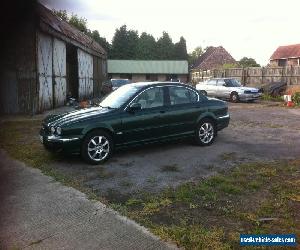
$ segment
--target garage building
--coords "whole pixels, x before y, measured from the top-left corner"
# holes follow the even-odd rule
[[[55,15],[51,10],[40,4],[35,4],[32,12],[26,14],[23,19],[13,24],[11,33],[5,34],[5,40],[1,46],[1,51],[0,64],[1,68],[0,77],[0,113],[5,114],[14,114],[18,113],[29,114],[33,114],[37,113],[64,105],[67,100],[67,96],[71,96],[79,100],[87,99],[99,96],[102,82],[107,78],[107,55],[103,48],[95,41]]]

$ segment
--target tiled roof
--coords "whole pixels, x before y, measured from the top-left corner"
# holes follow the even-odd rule
[[[278,47],[271,57],[270,60],[283,59],[285,59],[295,57],[300,57],[300,44],[293,44],[295,45],[282,46]]]
[[[212,69],[217,68],[225,64],[233,64],[237,62],[235,60],[222,46],[216,47],[211,46],[206,49],[206,51],[198,58],[193,66],[193,68],[195,68],[203,70],[208,70]]]
[[[62,20],[57,16],[49,9],[41,4],[37,3],[37,13],[40,20],[42,22],[55,31],[68,38],[77,42],[83,46],[96,52],[103,55],[106,55],[106,51],[101,47],[101,45],[91,38],[68,23],[66,21]]]
[[[188,61],[180,61],[158,60],[108,60],[108,73],[141,74],[188,74]]]

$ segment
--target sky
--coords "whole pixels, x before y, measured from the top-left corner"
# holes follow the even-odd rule
[[[96,30],[110,42],[116,29],[125,24],[128,29],[137,30],[140,34],[144,31],[153,35],[156,39],[160,37],[163,31],[168,32],[174,42],[178,42],[181,35],[186,39],[188,53],[198,46],[204,47],[209,46],[223,46],[237,61],[246,56],[253,58],[261,65],[266,65],[270,57],[278,46],[300,43],[300,38],[298,14],[300,7],[300,0],[287,0],[283,1],[275,0],[196,0],[150,0],[40,0],[43,4],[52,9],[64,9],[70,13],[74,13],[86,18],[89,29]]]

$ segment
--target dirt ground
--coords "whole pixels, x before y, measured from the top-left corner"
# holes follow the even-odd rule
[[[300,109],[289,109],[276,104],[262,103],[250,103],[229,104],[231,119],[230,126],[220,132],[213,145],[206,147],[195,146],[189,141],[174,142],[165,144],[159,144],[117,151],[110,160],[103,165],[93,166],[85,164],[79,157],[67,156],[58,162],[52,163],[51,167],[75,178],[82,182],[86,187],[90,188],[98,194],[105,197],[112,202],[118,202],[135,193],[142,192],[158,192],[164,188],[170,186],[174,187],[184,182],[198,180],[224,170],[228,170],[235,165],[245,162],[254,162],[284,159],[293,159],[300,155]]]

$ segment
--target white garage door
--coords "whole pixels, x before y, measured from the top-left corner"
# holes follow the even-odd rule
[[[79,92],[78,90],[80,100],[90,98],[93,96],[93,57],[89,54],[79,49],[78,50],[78,65],[79,85]]]
[[[52,51],[53,53],[52,44],[52,38],[49,36],[45,35],[41,33],[38,33],[38,67],[39,89],[39,109],[40,111],[52,108],[53,100],[52,75]]]
[[[54,38],[53,43],[53,62],[54,84],[54,103],[55,107],[62,106],[63,106],[66,100],[66,46],[64,42],[60,40]]]

